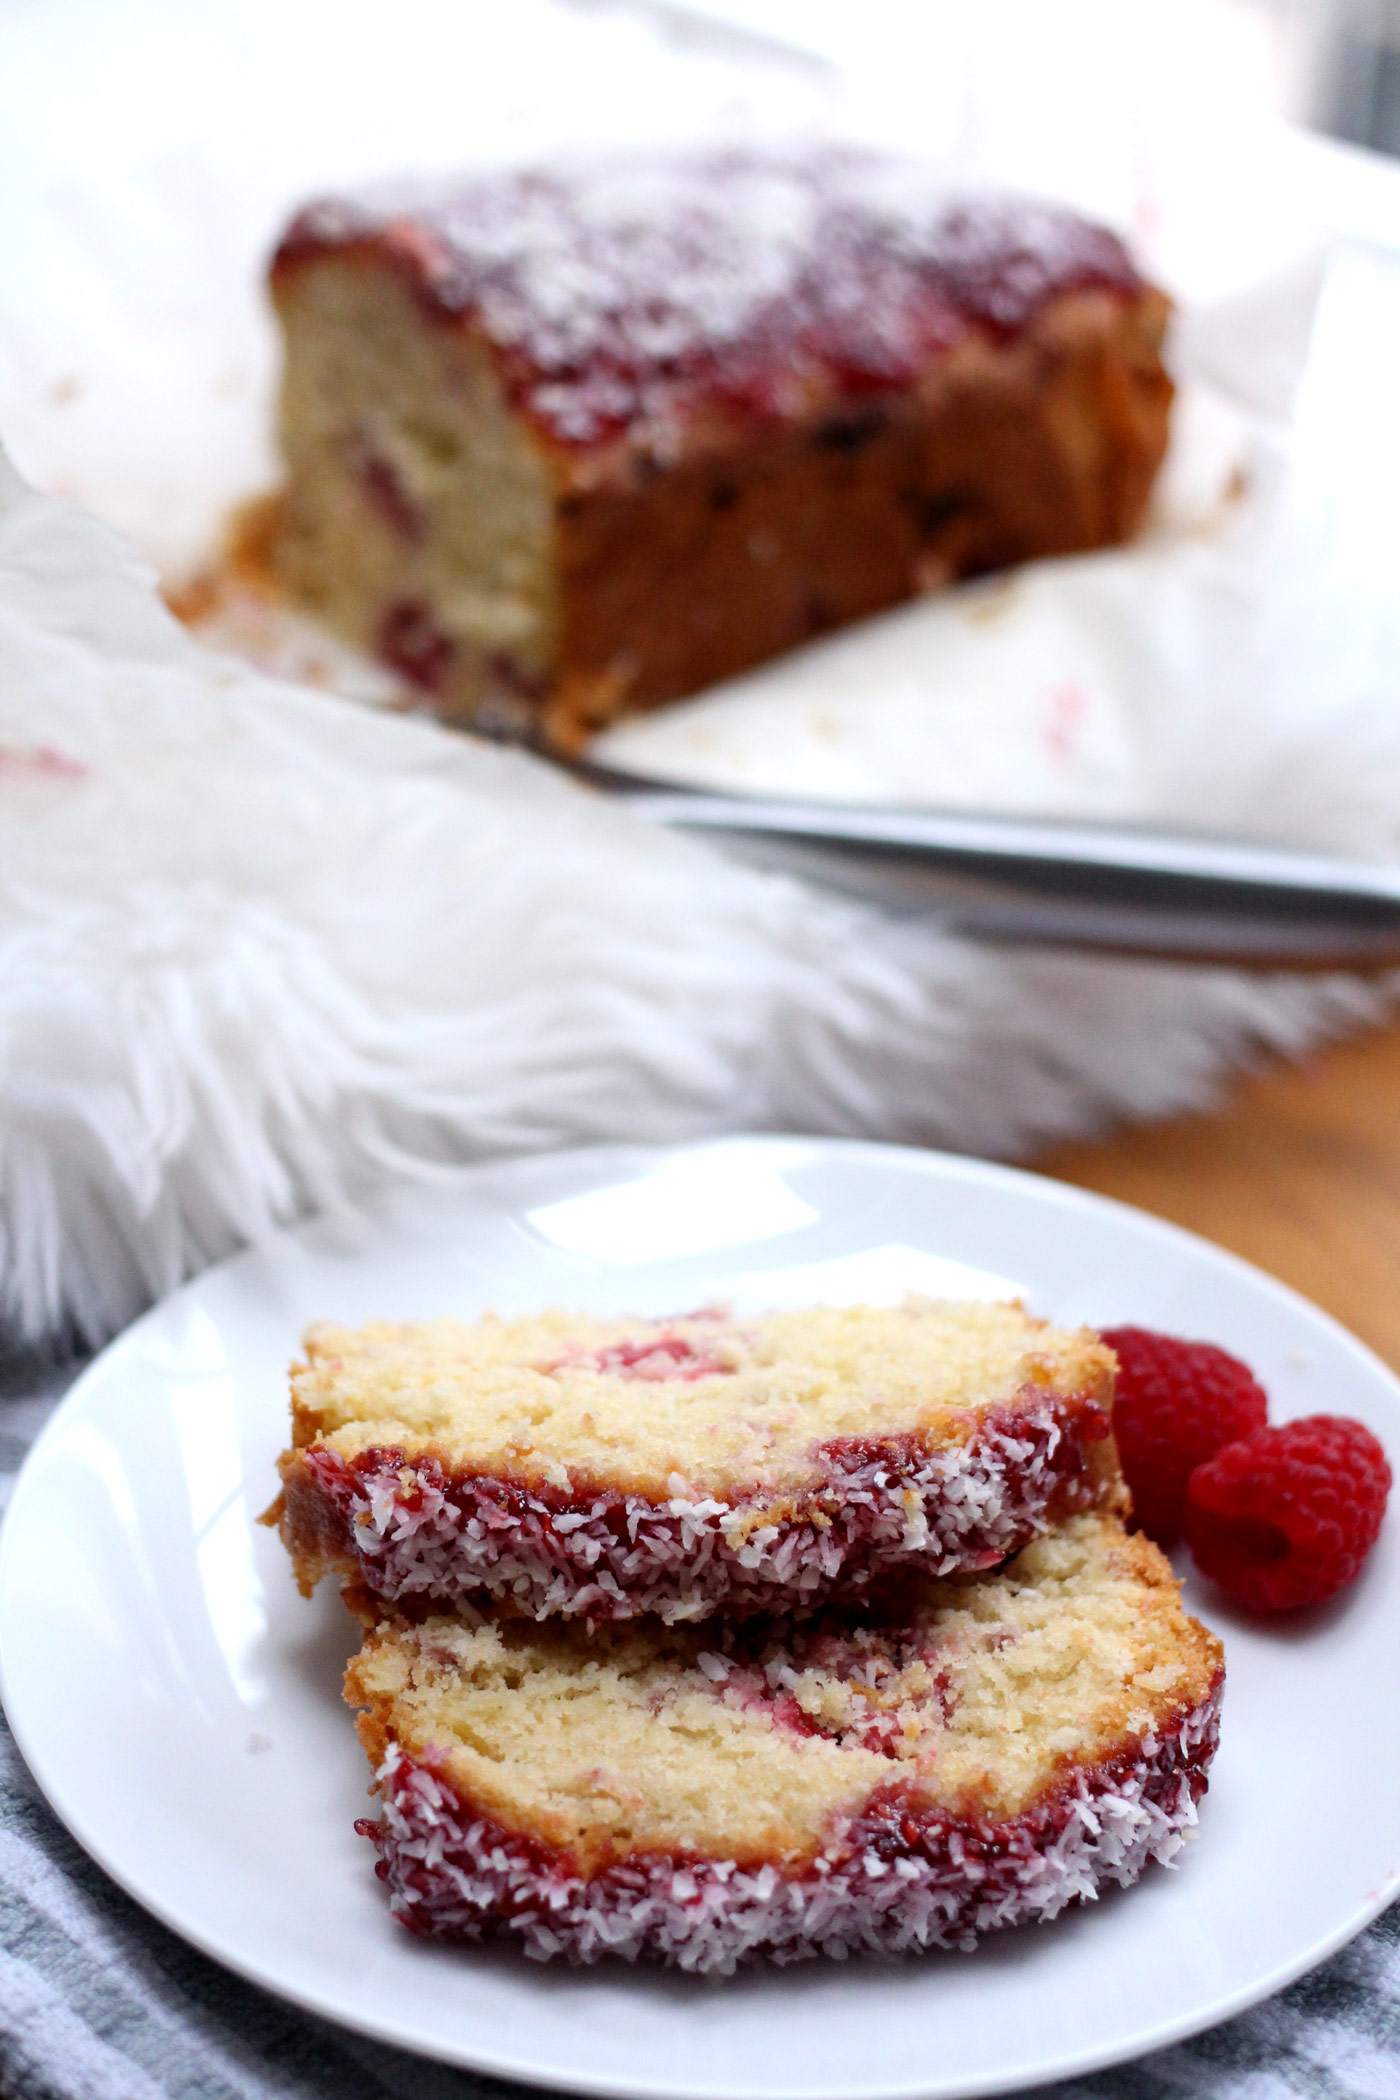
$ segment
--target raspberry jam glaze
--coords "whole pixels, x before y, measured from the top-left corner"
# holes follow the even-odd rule
[[[395,1917],[415,1933],[513,1941],[531,1958],[593,1963],[606,1957],[657,1960],[693,1972],[727,1973],[754,1957],[785,1964],[818,1955],[897,1954],[935,1947],[969,1949],[990,1930],[1050,1919],[1072,1903],[1092,1901],[1106,1885],[1130,1886],[1153,1859],[1169,1865],[1194,1825],[1217,1743],[1223,1673],[1217,1673],[1205,1696],[1106,1757],[1071,1766],[1016,1814],[999,1818],[940,1807],[915,1784],[901,1779],[877,1789],[856,1812],[835,1818],[814,1857],[796,1863],[719,1860],[691,1855],[630,1853],[591,1873],[569,1853],[488,1819],[454,1785],[442,1758],[430,1749],[410,1758],[392,1741],[377,1774],[381,1815],[355,1824],[374,1844]]]
[[[274,281],[307,260],[341,251],[375,252],[400,271],[435,317],[470,320],[490,342],[511,403],[559,446],[585,449],[700,409],[753,420],[795,414],[813,393],[837,406],[903,388],[972,330],[1006,342],[1021,334],[1046,302],[1065,292],[1099,290],[1127,299],[1145,286],[1116,235],[1059,206],[1015,198],[951,197],[934,172],[915,162],[833,147],[769,153],[731,150],[588,162],[468,177],[446,188],[406,186],[308,205],[291,224],[273,260]]]
[[[560,1615],[612,1621],[654,1611],[670,1624],[716,1613],[800,1608],[826,1592],[850,1592],[914,1565],[931,1575],[986,1569],[1071,1513],[1097,1505],[1105,1491],[1090,1454],[1109,1434],[1108,1414],[1093,1400],[1028,1388],[1017,1402],[976,1416],[964,1440],[926,1445],[918,1436],[833,1438],[813,1452],[816,1478],[794,1493],[761,1488],[721,1498],[673,1477],[664,1500],[565,1474],[560,1482],[452,1470],[431,1454],[410,1458],[400,1447],[372,1447],[347,1460],[324,1444],[299,1451],[285,1474],[283,1532],[290,1551],[313,1579],[333,1565],[389,1600],[417,1596],[451,1601],[482,1589],[539,1618]]]

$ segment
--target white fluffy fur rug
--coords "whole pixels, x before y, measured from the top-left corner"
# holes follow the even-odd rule
[[[202,649],[165,613],[144,568],[119,539],[85,515],[35,495],[0,461],[0,1314],[18,1337],[103,1336],[199,1265],[309,1208],[354,1201],[384,1177],[432,1173],[491,1152],[606,1137],[670,1139],[717,1129],[840,1130],[1015,1154],[1046,1138],[1201,1102],[1227,1067],[1266,1045],[1287,1050],[1371,1010],[1376,994],[1347,982],[1268,981],[978,949],[731,866],[579,791],[534,760],[272,680]],[[1400,729],[1371,760],[1306,773],[1283,761],[1266,770],[1263,805],[1275,828],[1387,844],[1400,762]],[[1177,721],[1162,779],[1189,802],[1191,780],[1230,800],[1218,750],[1203,768],[1199,726]]]

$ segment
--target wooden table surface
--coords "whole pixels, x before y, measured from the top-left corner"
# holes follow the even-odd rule
[[[1272,1067],[1237,1084],[1219,1110],[1124,1133],[1102,1142],[1059,1147],[1031,1162],[1038,1170],[1132,1203],[1214,1239],[1292,1285],[1329,1311],[1400,1371],[1400,1026],[1391,1026],[1325,1049],[1298,1066]]]

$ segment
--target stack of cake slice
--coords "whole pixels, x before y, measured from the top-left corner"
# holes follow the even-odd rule
[[[1178,1850],[1207,1783],[1223,1675],[1218,1642],[1184,1613],[1170,1568],[1150,1542],[1131,1534],[1110,1430],[1114,1358],[1093,1334],[1052,1329],[1015,1306],[914,1301],[898,1309],[830,1308],[736,1320],[709,1310],[662,1322],[564,1317],[314,1329],[293,1375],[293,1447],[284,1454],[278,1518],[302,1590],[334,1574],[367,1633],[345,1682],[374,1771],[380,1814],[366,1822],[397,1917],[416,1931],[514,1940],[535,1956],[652,1958],[723,1973],[740,1960],[967,1945],[991,1928],[1046,1917]]]

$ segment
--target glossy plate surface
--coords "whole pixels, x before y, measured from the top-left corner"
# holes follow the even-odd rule
[[[1361,1582],[1340,1604],[1284,1629],[1251,1629],[1203,1593],[1187,1594],[1228,1643],[1223,1740],[1199,1838],[1176,1873],[1153,1868],[1139,1889],[964,1955],[759,1972],[720,1985],[619,1968],[576,1973],[416,1942],[392,1924],[352,1820],[365,1809],[366,1769],[337,1687],[353,1638],[335,1597],[298,1598],[275,1535],[258,1526],[285,1433],[285,1367],[307,1321],[533,1309],[549,1302],[655,1313],[727,1296],[737,1304],[1017,1293],[1058,1320],[1135,1321],[1218,1340],[1250,1360],[1273,1394],[1275,1418],[1326,1409],[1358,1414],[1400,1455],[1400,1388],[1380,1363],[1313,1307],[1212,1246],[1117,1205],[1006,1169],[938,1155],[821,1140],[739,1139],[670,1150],[597,1149],[481,1169],[444,1196],[404,1198],[354,1229],[317,1224],[207,1273],[139,1322],[86,1372],[29,1457],[0,1542],[0,1671],[8,1717],[48,1799],[87,1849],[151,1912],[241,1974],[347,2026],[460,2065],[581,2092],[758,2100],[869,2100],[995,2093],[1129,2057],[1216,2022],[1280,1986],[1350,1937],[1400,1889],[1400,1685],[1394,1631],[1400,1528],[1393,1519]]]

